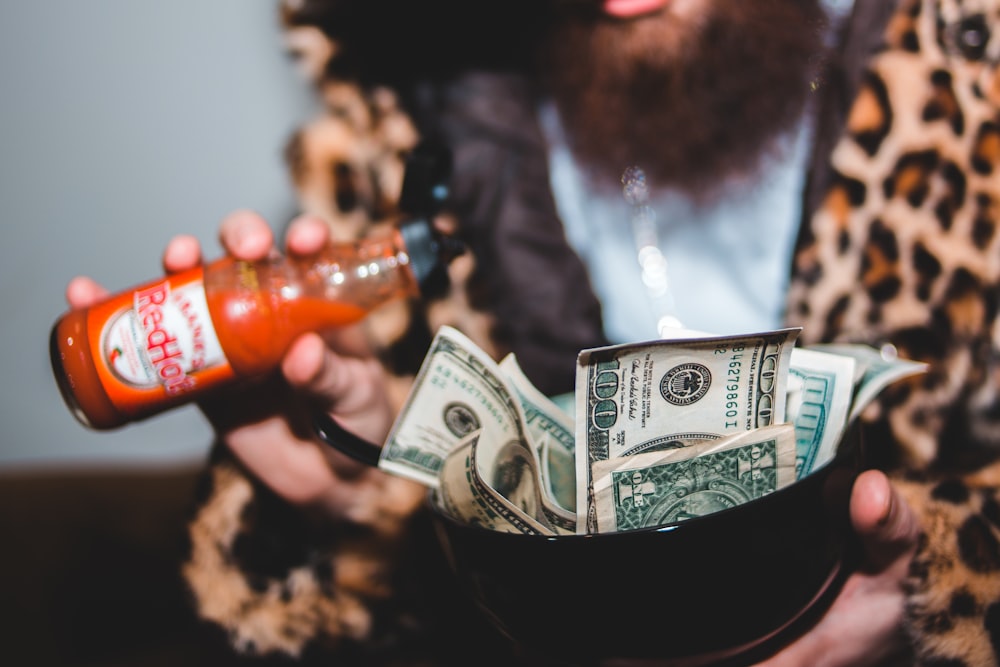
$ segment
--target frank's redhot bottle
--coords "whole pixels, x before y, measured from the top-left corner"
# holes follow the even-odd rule
[[[460,250],[458,241],[434,233],[426,219],[419,217],[381,235],[350,243],[330,243],[322,252],[307,258],[282,257],[254,262],[223,258],[198,268],[164,277],[116,294],[88,308],[69,311],[51,328],[50,351],[53,372],[67,405],[80,422],[93,429],[110,429],[168,410],[238,380],[262,375],[276,368],[292,341],[302,333],[349,325],[362,319],[373,309],[387,301],[419,295],[419,283]]]

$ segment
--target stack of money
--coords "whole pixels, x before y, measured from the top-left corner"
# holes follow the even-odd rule
[[[406,402],[384,445],[379,467],[429,486],[440,509],[460,521],[498,531],[542,535],[608,532],[660,526],[749,502],[794,482],[831,461],[849,424],[887,384],[925,370],[924,364],[895,358],[863,345],[829,345],[795,348],[800,328],[731,336],[688,336],[585,350],[578,356],[575,394],[568,410],[534,388],[512,355],[498,363],[457,330],[443,326],[435,337]]]

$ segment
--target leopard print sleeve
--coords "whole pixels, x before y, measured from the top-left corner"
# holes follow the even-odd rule
[[[205,490],[189,528],[191,552],[182,570],[200,617],[225,631],[231,646],[242,655],[286,655],[300,659],[317,652],[351,656],[360,664],[378,664],[400,651],[412,652],[426,630],[418,621],[430,617],[419,595],[408,596],[400,573],[419,562],[429,569],[422,578],[429,581],[436,559],[427,557],[414,528],[421,524],[425,488],[397,477],[384,476],[366,521],[330,523],[280,499],[245,470],[222,444],[216,444],[206,475]],[[375,228],[396,223],[406,155],[418,143],[419,135],[391,87],[367,86],[331,74],[328,67],[340,47],[321,27],[324,23],[323,3],[288,2],[281,6],[288,44],[323,101],[321,114],[295,131],[288,141],[285,156],[301,210],[325,219],[333,237],[342,241],[360,238]],[[371,343],[387,371],[391,404],[399,410],[422,356],[419,350],[431,340],[425,315],[417,301],[391,303],[373,312],[364,325]]]
[[[1000,3],[995,0],[898,0],[858,76],[842,129],[829,154],[816,157],[828,161],[814,209],[804,223],[795,256],[788,304],[788,323],[804,326],[802,342],[833,341],[864,342],[889,353],[928,362],[929,372],[889,388],[862,416],[875,465],[894,471],[894,482],[918,515],[923,531],[907,584],[906,627],[919,665],[1000,665],[1000,512],[1000,432],[998,428],[998,310],[1000,291],[1000,235],[997,230],[1000,177],[997,142],[1000,119]]]
[[[348,67],[354,53],[338,38],[359,3],[288,1],[281,6],[288,44],[324,103],[321,114],[295,132],[287,144],[286,159],[302,210],[324,218],[337,239],[353,239],[401,219],[400,201],[405,161],[431,125],[416,118],[445,119],[429,130],[454,149],[456,180],[447,212],[434,221],[460,236],[472,250],[450,264],[446,281],[429,289],[420,300],[386,305],[365,319],[367,335],[388,375],[391,404],[400,409],[436,327],[446,323],[461,330],[496,359],[513,349],[542,389],[553,393],[571,389],[577,350],[604,342],[596,298],[585,287],[583,268],[564,240],[550,195],[537,189],[547,183],[540,131],[526,120],[531,108],[519,77],[483,73],[451,77],[452,84],[435,81],[420,105],[409,104],[405,91],[366,71],[354,77]],[[456,591],[426,520],[423,487],[395,477],[386,479],[372,509],[373,521],[335,524],[309,519],[260,484],[219,444],[207,473],[206,491],[190,527],[191,555],[183,570],[200,617],[225,631],[231,645],[242,654],[304,657],[320,651],[362,664],[408,664],[432,655],[434,664],[463,663],[462,647],[496,641],[495,634]],[[477,652],[503,663],[504,646]],[[523,284],[508,292],[498,286],[515,279]],[[539,285],[563,285],[537,294]],[[496,178],[497,173],[520,174],[520,178]],[[478,268],[481,261],[491,263],[489,273]],[[435,642],[449,632],[460,635]]]
[[[905,476],[894,480],[897,488],[918,514],[922,529],[917,551],[911,563],[906,589],[905,627],[914,649],[914,664],[922,666],[950,665],[955,667],[1000,665],[1000,531],[1000,488],[995,471],[982,471],[974,475],[940,478],[933,481]]]

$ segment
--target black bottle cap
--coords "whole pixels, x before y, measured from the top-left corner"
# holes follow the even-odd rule
[[[466,250],[465,245],[458,239],[435,232],[427,218],[413,218],[400,223],[399,228],[409,259],[411,268],[423,292],[428,281],[447,265],[452,259]]]
[[[465,252],[465,245],[456,238],[438,233],[433,229],[431,220],[444,206],[449,195],[452,170],[452,153],[446,145],[438,141],[424,140],[407,156],[399,208],[411,218],[400,224],[400,230],[410,259],[411,267],[418,281],[422,293],[426,295],[435,291],[435,285],[447,284],[444,268],[456,256]]]
[[[450,181],[452,173],[453,159],[450,149],[443,143],[425,139],[415,147],[406,159],[403,184],[399,202],[401,210],[410,216],[433,216],[444,207],[450,192]]]

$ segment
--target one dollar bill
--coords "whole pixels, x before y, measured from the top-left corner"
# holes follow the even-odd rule
[[[602,461],[594,464],[595,511],[598,532],[625,531],[666,525],[738,506],[765,496],[795,481],[795,444],[794,427],[790,424],[777,424],[693,446]]]

